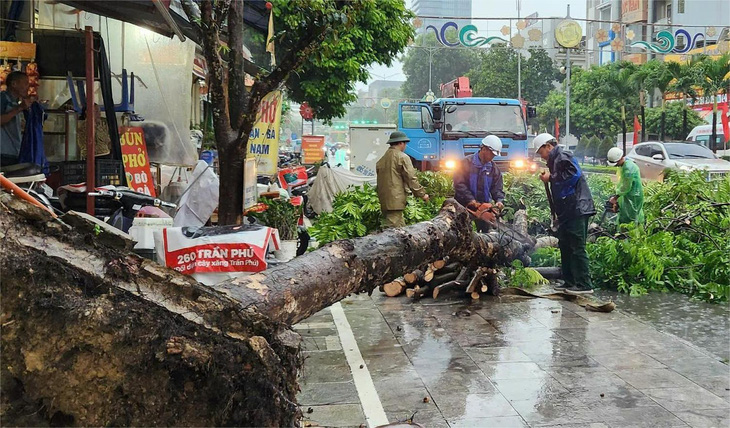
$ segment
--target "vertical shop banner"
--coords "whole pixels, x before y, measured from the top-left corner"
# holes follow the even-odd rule
[[[323,136],[307,135],[309,136],[302,136],[302,144],[303,164],[313,164],[321,161],[325,159],[325,153],[324,149],[325,141],[325,137]]]
[[[143,129],[138,127],[122,127],[120,130],[120,142],[124,169],[128,185],[132,190],[152,196],[156,196],[154,184],[151,173],[148,154]]]
[[[256,160],[252,158],[247,158],[244,163],[244,188],[243,207],[244,211],[254,206],[257,202],[257,175]]]
[[[282,95],[281,91],[273,91],[265,96],[261,102],[256,121],[249,137],[248,150],[248,157],[256,159],[258,173],[264,175],[276,175],[278,162],[279,136],[282,105]]]

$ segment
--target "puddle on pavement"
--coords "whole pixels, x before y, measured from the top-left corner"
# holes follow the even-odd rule
[[[727,363],[730,358],[730,304],[714,304],[693,300],[685,295],[671,292],[663,293],[655,292],[644,296],[632,297],[626,294],[613,291],[601,290],[596,293],[597,297],[604,300],[613,299],[616,303],[619,310],[653,326],[660,331],[672,334],[723,359]]]

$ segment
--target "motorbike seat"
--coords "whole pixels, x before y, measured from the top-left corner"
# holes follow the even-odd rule
[[[42,171],[42,169],[39,165],[31,163],[23,163],[11,165],[3,166],[0,168],[0,172],[10,181],[17,184],[29,183],[39,181],[45,181],[46,178]]]

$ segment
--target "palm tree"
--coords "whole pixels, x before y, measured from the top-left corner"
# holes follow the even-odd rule
[[[615,99],[621,106],[621,120],[623,140],[623,150],[626,154],[626,108],[629,104],[629,101],[633,99],[636,95],[634,79],[632,77],[636,70],[636,66],[632,62],[625,61],[620,63],[615,63],[608,66],[608,73],[605,80],[592,91],[592,96],[607,99]]]
[[[648,91],[647,84],[649,68],[644,67],[640,67],[631,75],[632,82],[639,95],[640,101],[641,131],[641,142],[645,141],[646,124],[645,123],[645,96]],[[634,145],[638,143],[637,141],[634,141]]]
[[[661,111],[660,139],[664,141],[665,135],[665,128],[666,114],[665,110],[666,94],[670,84],[674,79],[674,77],[667,66],[665,62],[654,59],[642,65],[642,69],[648,70],[647,74],[646,85],[651,88],[659,90],[662,98]]]
[[[687,114],[686,99],[691,99],[693,105],[697,98],[697,93],[696,89],[701,83],[701,70],[699,66],[701,62],[701,57],[695,54],[688,62],[682,63],[671,62],[667,63],[667,68],[674,78],[670,86],[671,91],[681,94],[685,107],[683,111],[683,125],[682,131],[684,136],[688,135],[687,122]]]
[[[726,54],[716,59],[706,58],[702,61],[701,65],[703,73],[703,79],[700,85],[705,96],[711,96],[713,99],[713,119],[712,126],[711,147],[716,154],[717,150],[717,94],[722,93],[730,93],[730,54]],[[724,150],[727,150],[727,140],[724,144]]]

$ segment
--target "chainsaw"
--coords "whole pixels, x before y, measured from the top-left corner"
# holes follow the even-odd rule
[[[491,224],[495,224],[498,218],[501,218],[504,214],[500,208],[495,205],[488,203],[483,203],[475,210],[467,209],[468,212],[477,219]]]

